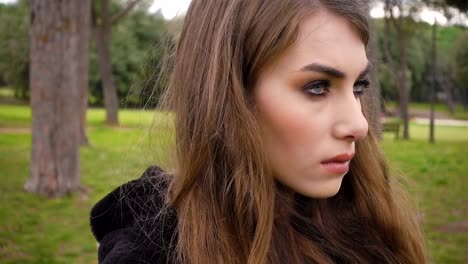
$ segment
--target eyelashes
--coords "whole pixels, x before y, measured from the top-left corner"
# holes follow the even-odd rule
[[[310,95],[313,96],[319,97],[320,96],[325,96],[330,92],[331,86],[331,81],[329,80],[323,79],[325,80],[316,80],[309,83],[304,86],[303,85],[303,90]],[[370,83],[369,79],[362,79],[355,82],[353,88],[353,92],[357,98],[358,97],[361,96],[365,91],[367,89],[370,87]]]
[[[359,96],[363,94],[367,88],[368,89],[370,87],[370,83],[369,79],[364,79],[356,82],[353,87],[353,92],[357,95]]]
[[[305,91],[311,95],[314,96],[323,96],[329,93],[331,84],[330,80],[317,80],[309,83],[304,86],[304,91]]]

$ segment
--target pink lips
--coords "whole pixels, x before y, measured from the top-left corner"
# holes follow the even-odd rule
[[[342,174],[348,172],[349,168],[349,164],[354,155],[354,153],[350,154],[341,154],[336,156],[332,158],[321,162],[325,169],[332,173],[337,174]]]

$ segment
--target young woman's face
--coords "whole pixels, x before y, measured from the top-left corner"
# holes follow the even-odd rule
[[[335,195],[339,190],[343,178],[349,168],[350,160],[355,153],[355,142],[364,138],[368,131],[368,124],[362,113],[359,96],[369,85],[367,73],[369,69],[364,45],[358,33],[344,18],[323,10],[307,18],[300,24],[298,40],[274,62],[262,71],[254,88],[254,95],[266,153],[270,165],[277,180],[297,193],[313,198],[326,198]]]

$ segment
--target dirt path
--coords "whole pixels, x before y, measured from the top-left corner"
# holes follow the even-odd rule
[[[29,128],[18,128],[4,127],[0,127],[0,134],[29,134],[31,133],[31,129]]]
[[[455,222],[439,227],[437,230],[441,232],[448,233],[468,233],[468,221],[458,221],[460,222]]]
[[[468,121],[459,120],[449,119],[436,119],[435,122],[436,125],[440,125],[453,126],[461,127],[468,126]],[[427,118],[415,118],[413,119],[416,123],[421,124],[429,124],[429,119]]]
[[[410,116],[416,118],[429,118],[430,116],[430,111],[425,109],[410,109]],[[438,111],[435,111],[435,118],[438,119],[451,119],[450,115],[446,113]]]
[[[0,134],[30,134],[31,132],[31,128],[24,128],[6,127],[0,127]],[[115,131],[123,132],[127,131],[131,131],[139,129],[140,128],[134,127],[129,127],[121,126],[119,127],[113,127],[111,128]],[[88,129],[93,131],[93,127],[89,127]]]
[[[409,109],[409,114],[410,118],[429,118],[430,116],[430,110],[428,109],[417,109],[411,108],[413,109]],[[435,118],[438,119],[451,119],[451,116],[447,113],[439,111],[435,111]],[[398,109],[393,107],[389,107],[386,111],[392,115],[396,116],[398,112]]]

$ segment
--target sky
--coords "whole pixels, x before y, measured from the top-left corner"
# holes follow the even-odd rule
[[[184,14],[190,4],[190,0],[155,0],[153,4],[150,8],[150,12],[154,12],[159,9],[161,9],[163,14],[166,19],[170,19],[179,14]],[[434,18],[437,19],[437,23],[443,25],[447,24],[447,19],[442,13],[435,11],[431,10],[428,8],[423,8],[419,15],[419,19],[427,23],[432,25],[434,22]],[[371,16],[375,18],[382,18],[384,14],[383,7],[383,3],[380,3],[372,8],[371,12]],[[468,20],[465,16],[464,21],[465,26],[468,26]]]
[[[163,14],[166,19],[170,19],[176,16],[176,15],[185,13],[191,1],[192,0],[154,0],[154,2],[151,6],[150,8],[150,12],[155,12],[159,9],[161,9]],[[14,3],[18,0],[0,0],[0,3]]]
[[[154,0],[154,2],[151,6],[149,10],[151,12],[155,12],[160,9],[161,9],[163,16],[167,19],[171,19],[177,15],[181,15],[185,13],[191,1],[192,0]],[[436,17],[438,24],[446,25],[447,19],[440,13],[434,11],[424,7],[421,11],[419,16],[420,20],[424,21],[432,25]],[[371,11],[371,16],[375,18],[379,18],[383,17],[383,4],[379,4],[374,7]],[[12,3],[16,2],[16,0],[0,0],[0,3]],[[468,18],[465,17],[461,20],[464,20],[463,24],[468,27]]]
[[[185,13],[191,1],[192,0],[155,0],[153,4],[150,8],[150,12],[154,12],[161,8],[163,14],[166,19],[170,19],[178,15]],[[423,8],[420,13],[419,18],[426,23],[433,24],[435,17],[438,23],[444,25],[448,22],[442,13],[431,10],[427,8]],[[371,16],[375,18],[382,18],[384,15],[383,7],[383,3],[375,5],[371,12]],[[468,26],[468,20],[466,20],[464,25]]]
[[[192,0],[155,0],[149,11],[154,12],[161,8],[163,16],[167,19],[170,19],[178,15],[185,13],[188,8],[191,1]]]

